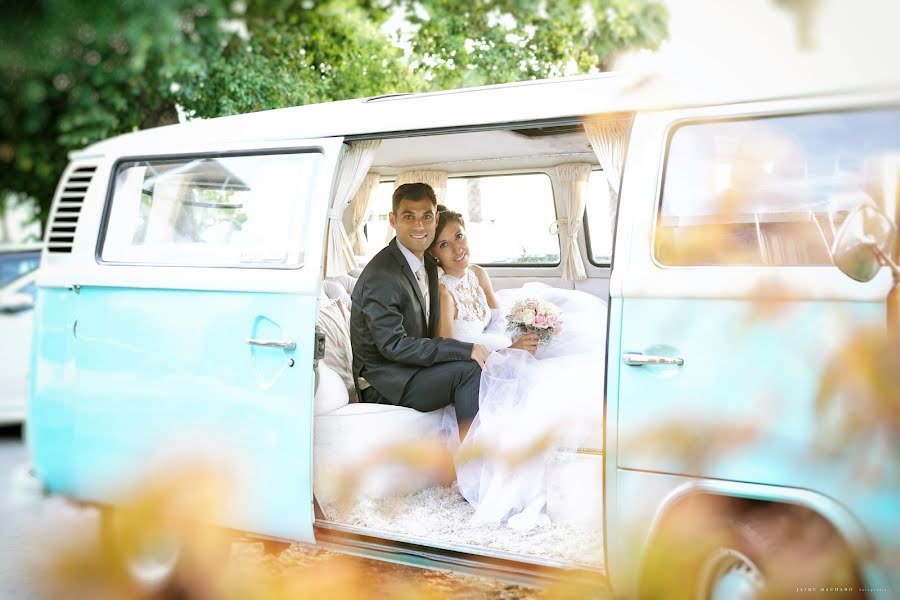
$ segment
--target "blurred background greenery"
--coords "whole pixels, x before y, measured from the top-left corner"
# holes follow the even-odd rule
[[[71,151],[116,134],[178,122],[186,118],[207,118],[311,103],[404,92],[418,92],[605,71],[616,54],[629,49],[657,48],[667,35],[667,9],[655,0],[566,0],[550,2],[531,0],[452,1],[448,0],[126,0],[95,2],[84,0],[41,0],[4,4],[0,32],[0,222],[6,211],[26,207],[29,220],[46,223],[55,186]]]

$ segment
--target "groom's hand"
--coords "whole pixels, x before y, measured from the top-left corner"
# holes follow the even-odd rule
[[[488,358],[489,354],[485,346],[478,344],[474,344],[472,350],[471,359],[477,362],[482,369],[484,368],[485,362]]]

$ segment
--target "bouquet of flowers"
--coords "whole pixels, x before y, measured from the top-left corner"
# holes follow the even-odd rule
[[[510,314],[506,316],[507,324],[507,330],[518,333],[517,337],[531,333],[539,335],[539,346],[546,345],[557,334],[562,330],[563,320],[560,310],[552,303],[536,299],[522,299],[515,302],[511,309]]]

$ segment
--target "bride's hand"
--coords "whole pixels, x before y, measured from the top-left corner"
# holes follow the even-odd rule
[[[514,341],[509,347],[512,349],[520,349],[525,350],[533,354],[536,352],[539,342],[539,337],[535,334],[526,334]]]

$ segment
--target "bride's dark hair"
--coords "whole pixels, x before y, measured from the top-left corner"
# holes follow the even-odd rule
[[[449,210],[445,205],[439,204],[437,206],[437,222],[434,239],[428,250],[432,250],[436,244],[439,237],[442,231],[449,223],[454,222],[458,223],[461,227],[465,228],[465,223],[461,213]]]

